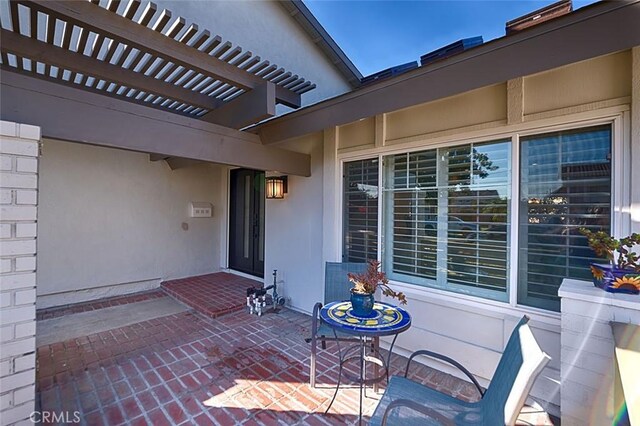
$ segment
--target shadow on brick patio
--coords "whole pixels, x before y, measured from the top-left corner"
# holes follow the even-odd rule
[[[323,414],[331,398],[337,378],[337,354],[334,345],[319,353],[318,387],[312,390],[308,385],[309,346],[303,339],[309,335],[310,317],[285,309],[278,314],[269,313],[260,318],[241,311],[211,319],[192,310],[151,319],[122,327],[38,347],[37,396],[40,411],[78,413],[84,423],[93,425],[142,424],[245,424],[249,425],[298,424],[356,424],[358,414],[358,390],[352,384],[341,390],[328,415]],[[473,399],[475,394],[471,384],[425,366],[415,365],[413,378],[463,399]],[[369,390],[364,409],[365,416],[371,415],[380,397]],[[394,356],[392,373],[399,371],[404,358]],[[545,413],[533,417],[533,424],[548,420]]]

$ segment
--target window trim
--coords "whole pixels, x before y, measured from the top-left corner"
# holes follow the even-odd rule
[[[518,133],[514,133],[511,139],[512,144],[511,149],[512,156],[511,161],[511,176],[512,180],[511,187],[511,205],[509,221],[510,225],[509,248],[510,246],[509,262],[508,299],[510,306],[518,306],[518,290],[517,286],[518,278],[519,242],[519,227],[516,225],[519,223],[520,205],[519,199],[520,195],[520,180],[521,176],[520,169],[520,139],[521,135]]]
[[[379,158],[379,187],[381,196],[383,191],[382,175],[383,157],[396,154],[408,153],[466,144],[488,142],[499,139],[511,140],[512,159],[512,206],[509,218],[512,224],[518,222],[519,206],[513,200],[518,200],[520,189],[518,184],[520,177],[520,138],[524,136],[603,125],[610,125],[612,130],[611,227],[614,236],[619,237],[631,230],[631,213],[623,211],[623,205],[629,204],[631,196],[630,162],[631,142],[629,105],[571,114],[496,128],[441,136],[437,134],[431,139],[426,135],[421,139],[397,145],[342,151],[336,146],[336,158],[338,165],[336,170],[338,182],[342,182],[345,162],[375,158]],[[548,319],[555,323],[560,317],[560,313],[517,303],[517,271],[518,247],[518,228],[511,225],[509,263],[510,267],[507,291],[509,301],[500,301],[462,293],[456,293],[437,288],[418,285],[394,280],[389,280],[393,285],[406,290],[411,294],[432,295],[452,301],[463,301],[474,306],[492,306],[498,309],[512,312],[533,314],[539,317]],[[383,225],[386,219],[382,196],[378,200],[379,213],[378,220],[378,261],[384,251]],[[342,211],[344,199],[341,188],[338,192],[337,210]],[[338,215],[336,229],[341,230],[344,224],[342,216]],[[338,241],[342,239],[341,231],[336,236]],[[341,245],[337,257],[342,258]]]

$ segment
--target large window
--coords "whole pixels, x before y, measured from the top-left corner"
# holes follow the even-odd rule
[[[378,241],[378,207],[379,173],[378,169],[379,159],[373,159],[348,162],[344,164],[343,213],[343,262],[364,262],[368,260],[377,259]]]
[[[384,198],[385,214],[385,269],[391,278],[416,284],[431,286],[503,300],[507,300],[508,222],[510,191],[510,141],[498,141],[388,156],[384,158],[385,178]]]
[[[589,265],[595,255],[579,231],[580,227],[610,232],[612,212],[612,127],[607,125],[528,136],[402,153],[344,163],[344,261],[363,261],[381,256],[385,273],[393,280],[522,305],[558,311],[560,306],[557,291],[564,277],[591,280]],[[382,247],[378,247],[378,195],[382,187]],[[512,207],[511,194],[519,194]],[[379,161],[382,161],[382,180],[379,175]],[[512,149],[516,139],[519,143],[518,150]],[[518,170],[512,172],[512,164],[518,164]]]
[[[594,253],[588,247],[586,238],[578,232],[580,227],[609,232],[611,212],[611,131],[609,126],[538,135],[521,139],[520,171],[520,193],[518,303],[548,309],[559,310],[558,289],[564,277],[590,280],[589,262],[593,261]]]

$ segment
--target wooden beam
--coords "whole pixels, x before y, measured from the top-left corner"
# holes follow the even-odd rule
[[[169,158],[168,156],[160,154],[149,154],[149,159],[151,162],[155,162],[165,160]]]
[[[164,155],[158,154],[149,154],[149,160],[152,162],[165,161],[171,170],[175,170],[180,168],[184,168],[203,163],[203,161],[199,160],[188,159],[177,157],[172,157]]]
[[[375,128],[374,135],[374,144],[376,148],[384,147],[386,142],[387,126],[386,114],[379,114],[375,116],[374,121]]]
[[[518,77],[518,78],[507,80],[507,124],[515,124],[522,123],[524,120],[525,111],[524,106],[524,77]]]
[[[310,176],[310,155],[262,145],[257,135],[231,129],[199,120],[99,95],[79,89],[2,70],[0,74],[2,96],[0,100],[0,118],[4,120],[41,126],[43,137],[173,157],[178,157],[301,176]]]
[[[170,110],[158,104],[156,104],[131,97],[123,96],[106,90],[89,87],[63,80],[60,78],[53,78],[27,70],[18,70],[15,68],[1,64],[0,69],[1,70],[51,82],[75,88],[80,88],[85,91],[108,97],[151,108],[163,111],[168,111],[179,115],[193,118],[193,116],[174,109]]]
[[[96,77],[111,82],[137,89],[208,109],[213,109],[220,106],[222,102],[205,95],[167,83],[161,80],[150,78],[140,73],[105,62],[95,60],[87,56],[33,39],[1,28],[0,35],[2,41],[1,50],[23,57],[86,75]]]
[[[164,160],[172,171],[182,168],[190,167],[199,164],[203,164],[203,162],[199,160],[188,159],[176,157],[170,157]]]
[[[498,39],[435,63],[319,103],[259,125],[251,131],[259,132],[265,144],[274,143],[380,114],[386,113],[455,95],[490,85],[503,83],[509,80],[545,71],[580,61],[631,48],[640,45],[640,32],[637,25],[640,20],[640,2],[635,0],[626,2],[600,2],[510,36]]]
[[[100,34],[136,48],[144,52],[157,56],[207,75],[212,75],[227,83],[247,90],[259,87],[265,81],[259,77],[210,55],[172,39],[145,26],[140,25],[106,9],[86,1],[42,0],[17,0],[19,3]],[[282,87],[276,87],[276,96],[278,101],[288,106],[296,108],[301,105],[300,95]]]
[[[213,123],[236,129],[239,129],[258,122],[275,115],[275,85],[270,82],[265,82],[262,86],[251,91],[244,93],[236,98],[227,102],[222,106],[213,110],[201,117],[201,120],[211,123]]]

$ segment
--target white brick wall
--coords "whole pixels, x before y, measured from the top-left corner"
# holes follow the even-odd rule
[[[596,288],[590,283],[573,280],[565,280],[558,293],[562,299],[561,307],[561,421],[563,426],[581,426],[589,424],[612,424],[614,415],[614,341],[610,321],[640,324],[640,296],[608,293]]]
[[[36,364],[35,341],[36,258],[38,163],[40,132],[38,127],[0,121],[0,321],[1,325],[0,376],[0,417],[4,426],[24,422],[35,408],[35,368]]]

